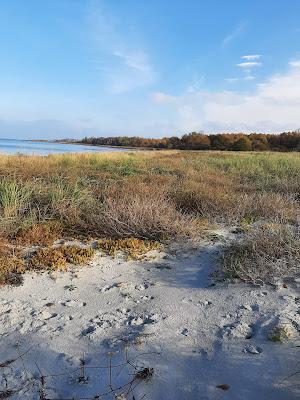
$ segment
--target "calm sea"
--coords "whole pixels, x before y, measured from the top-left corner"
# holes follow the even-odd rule
[[[126,151],[126,149],[106,147],[101,147],[80,145],[70,144],[65,144],[46,142],[35,142],[24,140],[4,139],[0,139],[0,153],[9,154],[15,154],[19,153],[31,155],[46,155],[56,153],[74,153],[101,152]]]

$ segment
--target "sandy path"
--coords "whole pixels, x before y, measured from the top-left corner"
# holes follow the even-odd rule
[[[133,379],[136,372],[126,360],[141,370],[147,367],[153,368],[153,377],[148,381],[136,380],[130,385],[116,391],[121,399],[183,400],[198,399],[258,400],[262,399],[289,400],[300,398],[299,376],[282,380],[296,371],[300,355],[297,347],[300,324],[299,305],[299,283],[293,282],[286,288],[256,288],[242,284],[218,284],[210,287],[209,274],[212,270],[220,243],[207,243],[196,250],[182,251],[175,254],[155,253],[155,257],[143,262],[126,262],[120,258],[114,259],[97,255],[90,265],[69,273],[57,274],[55,280],[47,274],[27,274],[21,287],[0,289],[0,330],[1,340],[0,363],[13,358],[30,349],[26,354],[10,365],[1,369],[1,388],[18,390],[10,399],[40,399],[40,375],[64,375],[46,378],[45,395],[47,399],[91,398],[111,390],[108,367],[110,356],[112,365],[126,364],[111,370],[111,385],[115,388],[125,385]],[[294,339],[284,344],[273,343],[267,339],[267,333],[279,318],[284,318],[294,326],[296,335]],[[78,370],[82,357],[85,364],[84,378],[79,382],[82,371]],[[217,388],[221,384],[229,385],[228,390]],[[111,393],[100,398],[115,398]]]

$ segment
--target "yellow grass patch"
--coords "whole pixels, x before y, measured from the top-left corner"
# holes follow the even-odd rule
[[[83,248],[75,246],[60,246],[62,247],[54,248],[50,247],[38,249],[35,253],[31,258],[29,264],[29,268],[36,270],[66,270],[68,264],[73,264],[77,265],[86,263],[90,260],[94,253],[94,250],[91,248]]]
[[[119,239],[102,239],[97,241],[98,249],[111,256],[115,256],[117,252],[122,252],[130,259],[136,260],[140,258],[148,252],[152,250],[161,250],[162,246],[159,242],[155,241],[148,241],[135,238],[131,238]]]

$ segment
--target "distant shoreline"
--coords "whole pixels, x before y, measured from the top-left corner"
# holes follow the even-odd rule
[[[124,146],[104,145],[97,145],[84,143],[78,142],[54,140],[48,140],[42,139],[40,140],[36,139],[32,139],[30,140],[26,140],[30,142],[41,143],[39,142],[46,143],[64,144],[71,145],[79,145],[93,147],[117,148],[128,149],[132,149],[143,150],[148,149],[150,148],[132,147]],[[152,150],[152,148],[149,149]]]
[[[61,144],[79,145],[86,146],[94,147],[115,148],[125,149],[141,151],[139,150],[150,150],[148,151],[155,150],[165,150],[163,149],[154,148],[148,147],[126,146],[108,145],[103,145],[84,143],[78,142],[74,142],[54,140],[52,141],[48,140],[44,140],[44,142],[54,143]],[[39,140],[35,140],[36,142]]]

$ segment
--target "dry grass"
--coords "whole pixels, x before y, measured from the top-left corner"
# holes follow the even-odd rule
[[[207,180],[202,178],[199,183],[199,179],[193,179],[190,177],[187,179],[182,179],[179,185],[172,188],[171,195],[175,202],[177,209],[190,215],[208,218],[212,221],[221,221],[230,220],[238,216],[237,210],[234,206],[236,205],[236,194],[231,184],[226,185],[227,179],[219,185],[210,180],[209,175]]]
[[[285,277],[291,276],[300,272],[300,233],[299,228],[280,223],[270,223],[268,224],[261,224],[251,228],[247,231],[243,238],[238,241],[235,241],[225,248],[222,256],[223,260],[223,271],[226,277],[233,278],[238,278],[246,282],[252,283],[256,285],[262,285],[265,283],[275,284],[276,280]]]
[[[177,210],[175,206],[174,202],[168,193],[168,184],[165,182],[161,185],[158,178],[155,186],[152,178],[146,182],[135,179],[130,179],[111,187],[105,192],[100,213],[98,218],[94,220],[100,233],[105,236],[121,238],[133,236],[144,239],[159,240],[169,238],[181,238],[197,234],[198,228],[196,219],[192,216]]]
[[[56,239],[66,237],[121,239],[134,238],[153,241],[176,240],[199,237],[208,224],[219,222],[229,225],[262,220],[271,223],[280,220],[282,224],[297,225],[299,216],[300,174],[300,160],[297,153],[245,153],[207,152],[153,151],[130,153],[55,155],[44,157],[32,156],[0,156],[0,239],[16,246],[50,246]],[[8,257],[6,248],[0,247],[0,258]],[[8,264],[17,264],[13,254]],[[1,271],[15,267],[3,265]]]
[[[85,234],[128,236],[136,235],[150,239],[157,234],[171,236],[177,234],[179,225],[189,227],[194,219],[199,217],[226,222],[248,218],[281,218],[291,222],[297,219],[300,170],[300,161],[296,154],[250,153],[244,154],[224,153],[163,151],[165,152],[145,152],[120,154],[62,155],[43,157],[0,156],[0,234],[12,237],[38,223],[50,221],[59,222],[65,233],[74,234],[78,232]],[[190,235],[190,231],[180,228],[179,234]],[[162,226],[157,226],[165,214]],[[123,214],[129,215],[125,223]],[[172,221],[176,222],[172,228]]]

